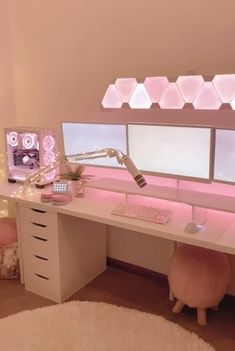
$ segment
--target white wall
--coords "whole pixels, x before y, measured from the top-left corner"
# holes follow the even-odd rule
[[[172,77],[191,72],[208,75],[216,73],[235,73],[235,48],[234,44],[235,30],[235,5],[233,0],[202,0],[194,1],[182,0],[178,2],[167,0],[159,2],[152,0],[139,1],[133,0],[105,0],[99,1],[81,0],[13,0],[11,16],[14,34],[14,70],[17,125],[51,127],[59,130],[61,120],[74,121],[148,121],[182,123],[209,124],[224,126],[235,126],[235,115],[232,111],[206,112],[197,112],[189,110],[179,111],[131,111],[127,109],[119,111],[104,111],[101,107],[101,100],[109,82],[118,77],[135,77],[142,79],[147,76],[165,75]],[[156,250],[159,261],[154,268],[153,260],[152,243],[149,243],[140,259],[141,240],[136,240],[132,235],[127,234],[125,254],[122,250],[122,242],[117,233],[112,233],[113,246],[109,248],[111,254],[117,258],[128,259],[126,252],[131,252],[129,259],[136,264],[140,263],[147,268],[165,270],[167,265],[162,266],[161,250],[163,242],[156,242]],[[11,87],[9,94],[5,99],[6,116],[10,114],[10,102],[13,98],[11,57],[8,61],[7,56],[3,61],[1,69],[5,74],[4,84]],[[10,55],[10,44],[5,41],[6,54]],[[9,24],[1,21],[0,28]],[[164,242],[170,248],[169,244]]]

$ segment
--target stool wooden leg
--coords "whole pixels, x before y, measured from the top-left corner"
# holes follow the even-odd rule
[[[180,313],[182,310],[185,304],[181,301],[179,300],[178,299],[172,310],[174,313]]]
[[[169,299],[170,301],[174,301],[175,299],[174,295],[171,289],[169,291]]]
[[[216,311],[217,311],[219,307],[218,306],[218,305],[211,308]]]
[[[199,324],[203,326],[207,324],[206,309],[202,308],[197,308],[197,320]]]

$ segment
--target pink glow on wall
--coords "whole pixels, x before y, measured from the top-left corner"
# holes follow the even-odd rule
[[[120,96],[119,95],[116,88],[114,84],[110,84],[106,92],[102,101],[102,104],[104,108],[121,108],[121,107],[123,103]]]
[[[124,103],[128,103],[137,85],[137,82],[135,78],[120,78],[116,80],[115,85],[116,88],[119,95]]]
[[[163,96],[159,103],[160,107],[163,109],[182,109],[185,103],[179,90],[176,84],[177,83],[169,83]]]
[[[144,82],[144,85],[150,98],[153,103],[158,103],[161,99],[166,90],[167,87],[169,83],[167,77],[147,77]]]
[[[223,75],[216,75],[212,81],[222,102],[225,103],[231,103],[235,96],[235,74],[227,74]]]
[[[192,103],[203,84],[204,82],[204,80],[202,76],[200,75],[197,75],[193,76],[179,76],[177,79],[176,83],[185,102],[188,103]]]
[[[215,110],[219,109],[222,103],[222,102],[212,82],[205,82],[193,102],[193,105],[195,109]]]
[[[182,189],[195,191],[205,193],[218,194],[222,195],[235,196],[235,189],[234,185],[214,182],[210,183],[205,183],[192,181],[180,180],[179,185],[179,189]],[[87,167],[87,174],[95,175],[93,176],[99,178],[107,177],[119,180],[124,180],[133,182],[133,178],[127,170],[121,170],[106,168],[106,169],[94,167]],[[160,177],[156,176],[144,175],[145,178],[148,184],[152,184],[155,185],[168,187],[177,189],[177,180],[172,178]]]
[[[138,84],[129,102],[129,106],[133,109],[148,109],[151,107],[152,103],[150,98],[143,84]]]

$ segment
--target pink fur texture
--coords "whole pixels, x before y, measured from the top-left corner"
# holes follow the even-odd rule
[[[194,246],[184,245],[177,248],[172,258],[171,265],[168,277],[170,288],[176,298],[185,304],[191,307],[201,308],[205,308],[217,306],[226,292],[230,277],[230,265],[227,256],[223,253]]]
[[[10,279],[19,277],[20,272],[19,267],[18,246],[17,242],[16,242],[9,246],[5,246],[2,248],[0,248],[0,278]]]
[[[0,218],[0,247],[7,246],[12,244],[17,241],[17,237],[16,222],[14,218],[8,217],[4,217]]]

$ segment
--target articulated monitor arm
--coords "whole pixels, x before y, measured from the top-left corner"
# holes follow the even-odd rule
[[[42,168],[37,172],[30,176],[25,179],[24,185],[32,185],[39,181],[44,174],[48,173],[56,168],[61,165],[70,162],[75,162],[90,159],[109,157],[116,157],[118,164],[124,164],[132,176],[139,187],[143,187],[147,184],[143,176],[138,170],[132,161],[129,156],[125,155],[119,150],[111,148],[107,148],[103,149],[71,155],[62,156],[61,154],[51,165]]]

